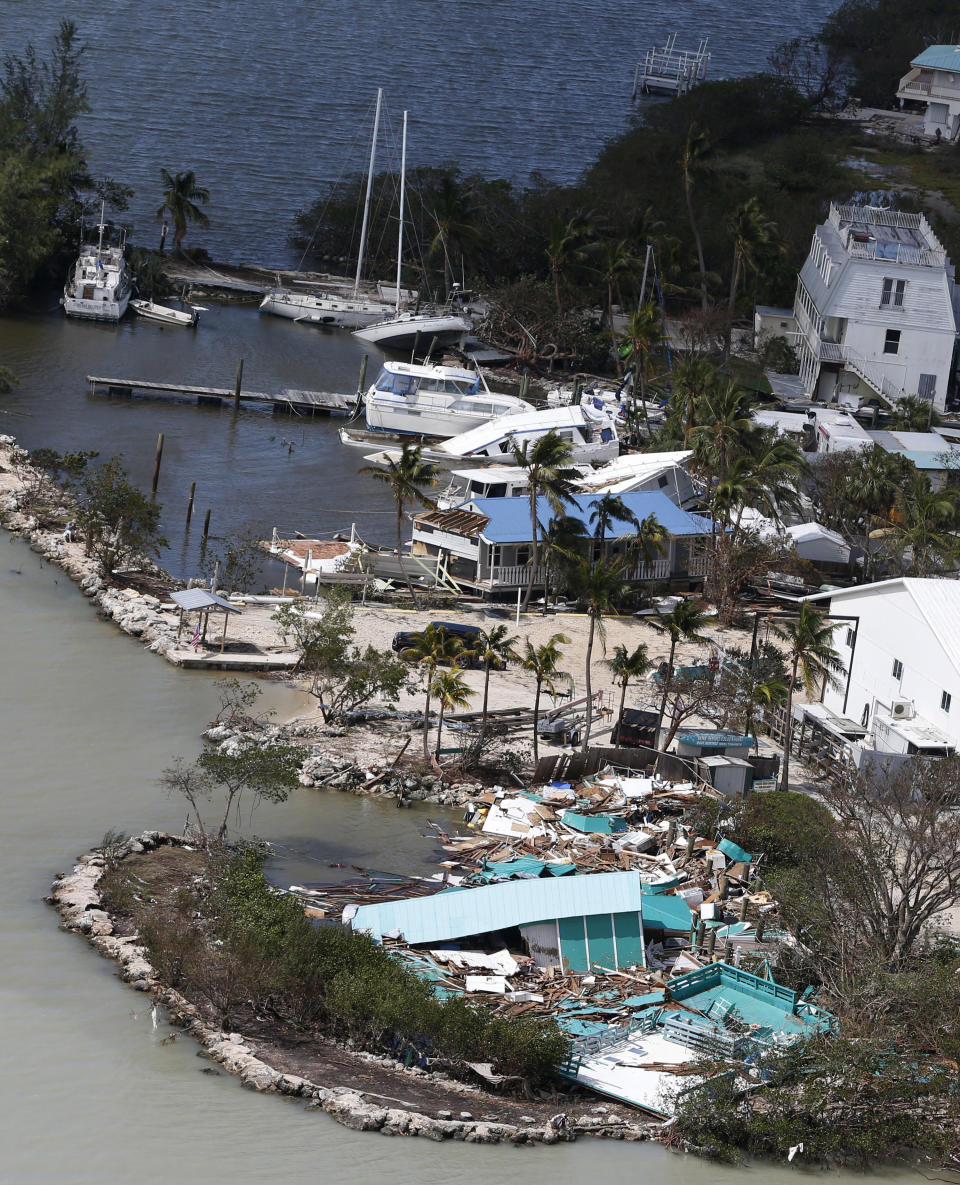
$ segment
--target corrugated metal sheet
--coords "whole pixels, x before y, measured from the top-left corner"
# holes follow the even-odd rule
[[[191,610],[213,608],[233,613],[241,613],[240,609],[217,595],[201,588],[193,588],[170,593],[171,600],[183,609]]]
[[[528,543],[531,538],[530,505],[528,498],[477,498],[464,505],[491,520],[481,534],[490,543]],[[697,536],[711,533],[710,519],[680,510],[662,491],[633,491],[621,495],[623,502],[640,521],[652,514],[663,529],[674,537]],[[599,497],[582,495],[573,498],[565,509],[566,514],[579,518],[589,527],[591,513]],[[635,527],[628,522],[616,520],[606,532],[606,539],[611,540],[635,533]],[[544,497],[537,500],[537,516],[542,528],[552,519],[554,513]]]
[[[400,933],[411,944],[448,940],[556,918],[578,917],[640,910],[649,901],[662,902],[668,898],[643,898],[639,871],[628,871],[555,878],[511,881],[454,892],[442,892],[429,897],[359,906],[350,924],[354,930],[368,932],[378,940],[386,934]]]
[[[960,45],[931,45],[911,61],[911,66],[960,72]]]

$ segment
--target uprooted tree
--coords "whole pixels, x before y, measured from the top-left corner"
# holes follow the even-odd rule
[[[325,724],[344,719],[352,712],[374,701],[392,707],[412,681],[411,670],[408,664],[369,645],[362,649],[352,642],[356,632],[350,603],[342,596],[332,595],[325,599],[322,611],[315,617],[305,607],[295,603],[281,606],[273,616],[285,641],[291,640],[300,654],[297,670],[310,677],[310,693],[317,697]]]

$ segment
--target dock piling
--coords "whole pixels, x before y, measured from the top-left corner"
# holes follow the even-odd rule
[[[190,483],[190,487],[186,517],[186,528],[189,528],[191,521],[193,509],[196,486],[196,481]]]
[[[211,514],[211,508],[207,508],[205,515],[202,535],[201,540],[201,545],[205,547],[209,534],[209,529]]]
[[[234,392],[234,408],[239,410],[243,375],[244,361],[242,355],[238,360]]]
[[[365,387],[365,380],[368,362],[368,354],[364,353],[361,358],[359,378],[358,381],[357,396],[359,397],[363,394]]]
[[[157,492],[164,440],[164,434],[159,432],[157,442],[155,460],[152,482],[151,496],[155,497]]]

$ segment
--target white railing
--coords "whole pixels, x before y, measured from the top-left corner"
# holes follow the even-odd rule
[[[482,581],[492,588],[497,586],[520,587],[524,586],[530,581],[530,566],[526,564],[491,567],[486,577],[481,577]],[[625,571],[624,578],[629,581],[666,580],[671,576],[670,558],[664,558],[639,563]],[[534,577],[534,585],[542,585],[547,575],[546,565],[537,565]],[[700,560],[690,560],[690,575],[699,575],[703,573],[692,571]]]
[[[951,100],[960,100],[960,86],[956,87],[943,86],[927,81],[916,80],[905,84],[901,84],[898,93],[904,94],[908,97],[914,93],[929,97],[936,97]]]
[[[845,365],[855,373],[879,394],[886,399],[896,403],[905,393],[902,385],[898,386],[887,377],[885,364],[875,362],[862,357],[846,347],[841,347]],[[905,369],[904,364],[899,364]]]
[[[687,575],[691,577],[702,577],[706,576],[709,570],[710,556],[706,555],[702,555],[690,558],[687,567]]]
[[[946,252],[924,215],[876,207],[831,204],[828,219],[835,228],[849,255],[859,258],[875,259],[885,262],[908,263],[924,266],[943,266],[946,259]],[[851,236],[854,227],[883,226],[918,231],[929,246],[924,248],[898,243],[896,256],[887,256],[883,253],[894,245],[890,242],[882,243],[878,240],[868,243],[856,243]]]

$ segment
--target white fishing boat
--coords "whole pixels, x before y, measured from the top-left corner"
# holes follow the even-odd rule
[[[388,361],[384,363],[375,381],[365,395],[366,425],[371,430],[394,434],[449,438],[488,422],[495,417],[503,417],[533,410],[532,405],[518,398],[490,391],[479,372],[451,366]]]
[[[438,510],[451,509],[475,498],[526,497],[529,493],[529,475],[527,470],[518,466],[502,465],[489,465],[481,468],[459,469],[450,469],[450,482],[435,498]],[[587,465],[579,470],[584,473],[593,472]]]
[[[104,245],[104,207],[102,203],[97,244],[84,243],[81,247],[79,257],[68,275],[61,303],[67,316],[104,321],[119,321],[126,313],[131,294],[132,279],[126,265],[123,242],[117,246]]]
[[[288,318],[298,322],[344,328],[353,330],[388,317],[396,306],[394,302],[379,295],[374,297],[361,294],[360,288],[367,238],[376,152],[382,101],[382,89],[378,89],[356,274],[352,294],[330,292],[294,292],[278,289],[268,291],[261,301],[260,311]]]
[[[151,301],[140,299],[131,299],[129,303],[131,307],[137,315],[145,319],[164,324],[186,327],[196,326],[201,311],[206,311],[200,306],[190,305],[189,310],[179,310]]]

